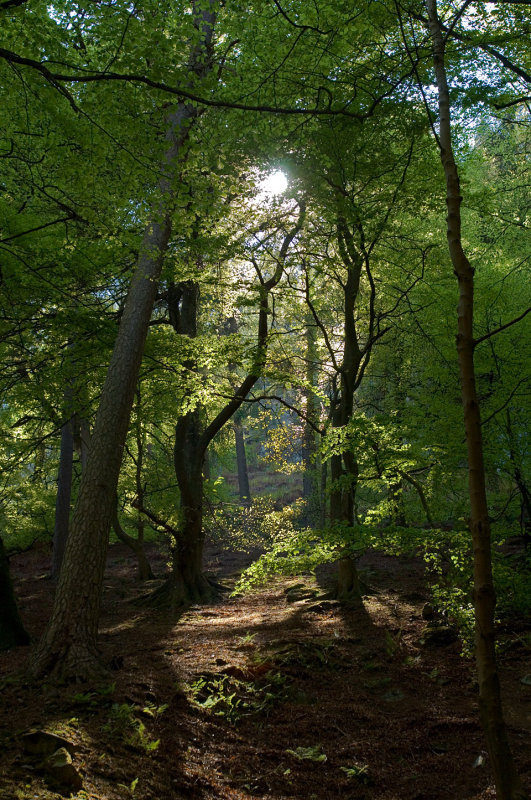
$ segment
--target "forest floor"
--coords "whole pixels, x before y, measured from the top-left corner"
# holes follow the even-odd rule
[[[21,671],[29,651],[23,647],[0,655],[0,800],[49,800],[70,794],[44,776],[37,757],[24,752],[20,735],[32,728],[61,734],[75,746],[74,764],[82,777],[84,787],[71,795],[96,800],[245,800],[249,798],[323,800],[335,798],[375,800],[483,800],[495,796],[478,719],[473,664],[461,655],[461,642],[427,644],[422,609],[429,597],[422,561],[368,553],[360,561],[366,592],[363,610],[352,610],[321,598],[326,576],[276,580],[262,590],[212,606],[191,608],[177,620],[129,602],[147,589],[134,581],[134,559],[121,544],[110,547],[104,592],[100,639],[103,658],[115,667],[107,686],[26,685]],[[510,737],[521,773],[531,790],[531,622],[514,621],[501,654],[501,671]],[[10,560],[22,614],[32,636],[39,636],[51,607],[53,586],[47,578],[49,551],[39,548]],[[206,568],[229,583],[248,561],[248,556],[211,547]],[[163,558],[150,548],[154,570],[164,572]]]

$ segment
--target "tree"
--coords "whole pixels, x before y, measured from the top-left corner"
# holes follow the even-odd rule
[[[427,0],[427,5],[439,109],[439,124],[438,143],[446,181],[447,233],[450,257],[459,288],[458,326],[457,343],[468,460],[470,507],[470,527],[474,552],[474,599],[476,626],[476,658],[479,686],[480,712],[496,784],[498,800],[521,800],[527,796],[517,775],[505,729],[495,651],[494,613],[496,600],[492,572],[490,523],[486,493],[480,409],[477,394],[474,361],[474,351],[477,344],[473,329],[474,295],[474,271],[463,249],[461,226],[461,196],[459,174],[453,151],[450,95],[446,72],[445,40],[439,19],[436,0]]]
[[[121,462],[144,346],[163,262],[172,230],[173,201],[178,170],[192,122],[198,115],[197,107],[181,102],[168,111],[166,134],[167,149],[160,167],[162,173],[151,217],[145,230],[136,267],[121,319],[94,426],[86,468],[83,474],[50,621],[32,656],[30,671],[34,677],[54,671],[65,677],[84,677],[101,671],[96,644],[100,602],[108,536],[111,525]],[[214,18],[213,3],[205,11],[194,5],[193,23],[198,35],[192,47],[190,62],[190,80],[202,80],[211,69]]]
[[[213,439],[240,408],[249,393],[260,377],[265,365],[269,337],[268,318],[271,314],[271,293],[282,278],[291,245],[302,229],[305,213],[305,203],[300,199],[298,216],[293,223],[291,210],[282,226],[283,232],[279,249],[275,253],[269,242],[270,236],[265,237],[263,243],[260,239],[250,257],[258,277],[258,318],[255,348],[249,373],[235,390],[234,395],[209,423],[204,424],[202,410],[197,402],[192,400],[192,407],[180,415],[175,425],[174,466],[180,494],[180,521],[177,529],[171,531],[174,537],[172,548],[172,572],[167,582],[154,594],[153,602],[167,604],[174,609],[194,603],[204,602],[216,595],[218,587],[203,574],[202,567],[204,543],[203,516],[203,494],[204,460],[207,449]],[[192,280],[170,284],[166,294],[171,324],[177,334],[192,340],[196,339],[199,319],[199,282]],[[191,373],[197,373],[197,363],[193,357],[184,362],[184,367]],[[261,251],[264,251],[265,266],[260,264]],[[264,273],[267,266],[272,270],[268,278]]]

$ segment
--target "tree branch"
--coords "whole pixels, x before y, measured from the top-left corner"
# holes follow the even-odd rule
[[[49,62],[39,62],[19,55],[0,47],[0,57],[9,62],[27,66],[41,73],[43,77],[63,94],[75,110],[79,111],[72,96],[60,83],[84,83],[106,81],[111,82],[140,83],[160,91],[176,96],[181,100],[187,100],[202,106],[238,110],[296,116],[344,116],[362,121],[373,115],[380,101],[387,96],[389,92],[377,98],[365,113],[358,113],[347,110],[346,106],[339,108],[293,108],[265,105],[251,105],[235,101],[219,100],[203,97],[181,87],[174,87],[159,81],[155,81],[143,75],[114,73],[110,72],[87,73],[80,75],[51,72],[45,64]]]
[[[531,305],[519,316],[508,322],[489,332],[483,336],[473,340],[475,341],[473,343],[474,348],[479,344],[487,340],[520,321],[528,315],[531,311]]]

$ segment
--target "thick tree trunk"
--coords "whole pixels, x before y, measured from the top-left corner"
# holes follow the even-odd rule
[[[9,567],[9,563],[2,538],[0,536],[0,651],[7,650],[16,646],[29,645],[30,638],[24,627],[20,617],[11,579]]]
[[[61,428],[61,437],[55,513],[51,577],[57,579],[60,572],[69,531],[70,512],[72,485],[73,455],[74,448],[73,419],[69,419]]]
[[[236,454],[238,481],[239,493],[239,497],[242,504],[248,506],[251,502],[251,496],[248,470],[243,427],[240,417],[237,413],[234,419],[234,427]]]
[[[164,174],[158,185],[159,206],[153,209],[152,218],[146,228],[136,268],[127,298],[96,418],[85,470],[82,478],[50,621],[32,657],[29,670],[34,677],[54,672],[65,678],[87,678],[102,671],[97,649],[97,634],[108,538],[111,523],[122,456],[145,342],[163,261],[171,231],[173,185],[183,145],[188,137],[191,123],[198,113],[197,107],[180,103],[168,115],[167,133],[168,149],[161,167]],[[199,12],[195,6],[197,27],[201,30],[200,40],[193,48],[191,69],[199,78],[210,70],[209,53],[213,29],[214,15],[211,10]]]
[[[446,179],[447,221],[447,233],[450,256],[459,287],[458,324],[457,345],[468,459],[470,510],[470,525],[474,556],[475,647],[478,679],[480,712],[496,786],[497,800],[521,800],[527,796],[517,775],[507,737],[503,713],[495,650],[494,612],[496,600],[492,574],[490,525],[486,494],[480,410],[476,390],[474,362],[473,312],[474,292],[474,271],[463,250],[461,234],[461,200],[458,170],[454,159],[451,136],[450,101],[445,64],[445,42],[438,17],[436,0],[427,0],[427,5],[433,48],[435,74],[438,91],[440,128],[439,137],[441,159]]]
[[[168,582],[168,602],[173,610],[187,606],[211,602],[219,598],[219,587],[208,579],[203,572],[204,535],[202,525],[203,512],[202,481],[201,471],[197,470],[196,474],[190,473],[189,484],[193,481],[193,491],[186,491],[186,501],[181,503],[182,519],[178,538],[172,550],[172,572]]]

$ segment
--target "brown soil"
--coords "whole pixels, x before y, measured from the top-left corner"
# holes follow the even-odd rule
[[[111,548],[105,584],[100,640],[103,658],[115,668],[106,686],[27,686],[20,677],[28,652],[20,648],[0,656],[0,799],[5,800],[68,797],[46,779],[36,759],[24,753],[18,735],[33,727],[62,734],[77,746],[74,762],[83,777],[83,790],[72,794],[78,798],[154,800],[268,798],[399,800],[482,800],[495,797],[478,722],[472,664],[461,656],[460,642],[430,648],[420,642],[426,625],[421,612],[427,597],[422,562],[368,553],[361,562],[368,589],[363,610],[351,610],[310,597],[296,600],[287,590],[296,583],[319,590],[314,578],[283,579],[254,594],[224,601],[216,606],[191,609],[176,621],[128,602],[146,590],[134,581],[134,560],[120,544]],[[521,774],[531,790],[531,687],[520,680],[531,672],[531,626],[520,623],[518,635],[512,630],[500,663],[510,736]],[[47,578],[49,555],[44,548],[11,559],[23,618],[34,638],[40,634],[50,609],[54,587]],[[219,577],[229,579],[244,564],[246,556],[210,548],[208,566]],[[163,560],[153,549],[150,554],[156,571],[163,572]]]

